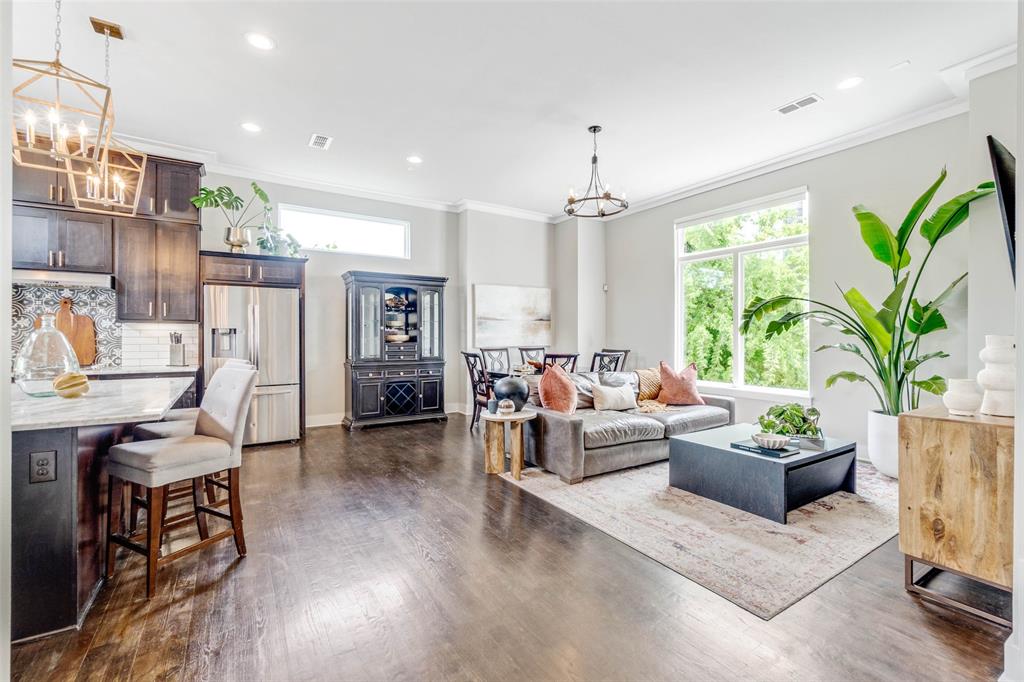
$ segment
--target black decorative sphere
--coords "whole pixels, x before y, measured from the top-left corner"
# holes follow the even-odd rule
[[[506,399],[512,400],[515,405],[516,411],[521,411],[528,400],[529,396],[529,387],[527,383],[522,377],[503,377],[494,383],[493,390],[494,396],[499,401]]]

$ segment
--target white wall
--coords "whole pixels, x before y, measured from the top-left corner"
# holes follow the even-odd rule
[[[554,315],[557,328],[552,351],[566,353],[576,352],[580,354],[578,369],[589,369],[592,353],[605,347],[607,303],[604,287],[607,267],[606,230],[604,222],[592,219],[573,218],[559,223],[554,227],[556,256],[554,265],[555,287]]]
[[[4,162],[0,168],[0,308],[3,312],[0,321],[0,385],[10,385],[11,293],[11,162]],[[11,467],[0,467],[0,681],[10,677],[10,597],[11,592],[10,573],[11,551]],[[0,2],[0,92],[9,93],[12,87],[12,2]],[[10,399],[8,390],[0,393],[0,461],[10,461],[11,451],[10,420]],[[12,115],[12,98],[4,96],[0,101],[0,119],[7,121]],[[4,126],[0,136],[0,149],[7,149],[11,143],[10,128]]]
[[[935,179],[943,165],[948,167],[949,177],[937,199],[944,200],[985,178],[968,177],[968,119],[964,114],[843,151],[607,222],[608,283],[607,340],[610,346],[634,349],[636,367],[649,367],[674,357],[674,220],[807,185],[809,189],[811,296],[830,303],[842,303],[835,282],[846,288],[856,286],[877,306],[892,287],[886,268],[871,257],[860,238],[858,226],[849,209],[861,202],[897,226],[913,201]],[[824,391],[824,378],[851,365],[848,354],[825,352],[812,354],[810,365],[811,392],[815,404],[823,411],[822,426],[828,434],[859,440],[861,457],[866,454],[866,411],[877,408],[872,392],[865,387],[843,384]],[[951,329],[928,340],[929,345],[946,350],[953,357],[935,363],[934,370],[947,376],[964,376],[967,366],[965,291],[961,289],[945,310]],[[967,270],[968,230],[961,230],[944,240],[933,256],[919,291],[926,297],[939,293],[949,281]],[[739,418],[750,420],[776,399],[764,402],[740,399]],[[811,325],[811,348],[838,340],[838,335],[817,325]],[[923,240],[917,235],[910,245],[914,255],[921,255]]]
[[[985,334],[1014,334],[1014,288],[1010,270],[1001,215],[997,201],[982,201],[972,205],[969,221],[970,240],[968,261],[969,269],[968,318],[968,376],[974,376],[982,368],[977,354],[983,348]],[[1016,109],[1016,68],[1012,67],[972,80],[970,90],[968,169],[973,180],[991,179],[993,174],[986,139],[986,135],[993,135],[1018,157]]]
[[[461,406],[465,399],[462,388],[465,371],[460,357],[459,310],[456,295],[460,286],[457,276],[458,240],[458,216],[454,213],[372,200],[272,183],[258,182],[275,204],[282,203],[343,211],[359,214],[408,220],[411,224],[411,259],[396,259],[314,251],[304,252],[310,258],[306,267],[306,381],[307,421],[310,426],[341,422],[345,407],[344,378],[346,305],[342,273],[350,269],[450,277],[445,301],[446,403]],[[228,250],[223,241],[224,218],[219,211],[203,210],[202,248],[206,250]],[[245,197],[251,179],[209,174],[202,180],[205,186],[228,185]],[[259,252],[254,244],[249,251]]]

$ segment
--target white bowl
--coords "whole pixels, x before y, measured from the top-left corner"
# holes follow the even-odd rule
[[[755,443],[764,448],[775,450],[780,450],[785,448],[790,442],[790,437],[785,435],[764,433],[758,433],[751,436]]]

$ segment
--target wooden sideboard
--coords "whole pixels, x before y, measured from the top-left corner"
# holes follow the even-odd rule
[[[923,408],[899,415],[899,544],[906,557],[906,588],[926,599],[955,608],[1003,625],[1010,625],[1005,619],[929,589],[925,584],[938,571],[949,571],[1005,591],[1012,588],[1013,554],[1013,475],[1014,419],[981,415],[966,417],[950,415],[943,406]],[[931,567],[924,576],[915,580],[913,570],[915,562]]]

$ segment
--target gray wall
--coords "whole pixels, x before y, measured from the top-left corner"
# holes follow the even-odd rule
[[[969,374],[973,376],[982,368],[978,353],[984,345],[984,335],[989,334],[1012,335],[1014,331],[1014,290],[1005,242],[1003,225],[997,201],[983,201],[971,206],[970,220],[968,315],[969,319],[969,334],[967,352]],[[1018,157],[1016,110],[1016,68],[1008,68],[971,81],[970,86],[969,138],[968,163],[971,179],[992,179],[992,168],[985,137],[992,134]]]
[[[938,199],[945,199],[984,178],[968,178],[968,116],[962,115],[634,214],[607,223],[608,281],[607,342],[613,347],[634,348],[637,367],[657,366],[659,360],[673,361],[674,353],[675,260],[673,224],[675,220],[804,186],[809,190],[811,296],[837,305],[841,303],[835,282],[846,288],[856,286],[877,305],[892,288],[885,266],[873,260],[860,238],[858,226],[849,209],[861,202],[897,226],[914,199],[934,180],[942,167],[947,166],[950,174]],[[826,391],[823,384],[828,375],[851,366],[847,354],[812,353],[810,364],[810,389],[815,404],[823,411],[822,424],[828,434],[859,440],[864,455],[867,410],[876,408],[874,396],[866,387],[842,384]],[[948,305],[949,330],[928,340],[928,345],[948,351],[952,357],[933,366],[947,376],[964,376],[967,370],[966,292],[962,288]],[[967,270],[968,233],[965,228],[945,239],[931,261],[920,290],[926,296],[937,294],[950,280]],[[750,421],[778,399],[770,397],[765,400],[739,399],[738,419]],[[810,348],[839,340],[839,335],[817,325],[811,325]],[[916,235],[910,247],[916,256],[921,253],[922,239]]]

